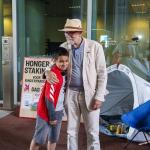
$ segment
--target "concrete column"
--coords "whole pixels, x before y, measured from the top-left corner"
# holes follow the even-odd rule
[[[97,38],[96,34],[97,36],[97,29],[96,31],[97,27],[97,0],[93,0],[92,3],[92,23],[91,27],[92,25],[91,32],[91,39],[96,40]]]
[[[88,0],[87,3],[87,38],[90,39],[91,39],[91,30],[92,20],[92,16],[91,18],[92,14],[92,0]]]
[[[12,29],[13,35],[12,33],[13,37],[13,86],[14,92],[13,90],[14,94],[13,94],[14,96],[14,102],[15,106],[17,104],[18,96],[18,74],[17,59],[17,0],[12,0]]]

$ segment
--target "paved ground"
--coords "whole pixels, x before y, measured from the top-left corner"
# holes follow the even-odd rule
[[[6,116],[11,113],[13,112],[11,111],[0,110],[0,118],[2,118]]]
[[[18,117],[18,112],[19,108],[12,113],[0,119],[0,150],[28,150],[33,135],[35,124],[35,120],[31,119],[21,118]],[[101,148],[101,150],[123,150],[123,146],[128,142],[126,141],[128,140],[119,138],[107,136],[103,134],[100,134]],[[56,150],[66,150],[67,136],[66,129],[67,127],[66,122],[63,122],[62,124],[62,128],[60,137]],[[79,150],[86,150],[86,136],[84,127],[82,123],[81,124],[79,134]],[[132,143],[127,150],[150,150],[150,145],[147,145],[139,146],[138,143]],[[46,148],[47,147],[43,146],[39,149],[42,150],[46,150]]]

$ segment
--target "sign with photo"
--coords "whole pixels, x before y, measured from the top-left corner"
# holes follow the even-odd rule
[[[20,112],[19,116],[21,117],[34,118],[36,117],[36,111],[37,105],[41,91],[43,85],[45,81],[42,77],[43,74],[45,70],[49,65],[50,67],[51,61],[52,63],[51,58],[45,58],[39,57],[41,58],[31,57],[26,57],[25,56],[24,61],[23,77],[22,86],[21,101]]]

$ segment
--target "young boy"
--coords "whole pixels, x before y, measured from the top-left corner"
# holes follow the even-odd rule
[[[59,47],[57,51],[58,51],[54,59],[55,63],[52,67],[51,69],[56,75],[59,80],[59,82],[55,84],[50,84],[49,82],[45,81],[40,97],[37,108],[37,117],[36,122],[35,133],[31,142],[30,146],[30,150],[37,150],[41,144],[45,144],[48,140],[47,146],[47,150],[55,150],[57,141],[59,137],[62,119],[63,113],[63,108],[65,81],[65,76],[62,75],[66,72],[66,71],[69,64],[69,55],[68,51],[64,48]]]

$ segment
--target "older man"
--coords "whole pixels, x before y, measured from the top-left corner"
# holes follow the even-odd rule
[[[87,150],[100,150],[99,133],[99,118],[100,108],[104,100],[104,96],[105,92],[107,79],[106,66],[104,54],[102,46],[98,42],[91,40],[86,39],[82,36],[83,30],[81,22],[79,19],[67,19],[65,24],[64,29],[58,30],[64,32],[67,41],[60,46],[67,48],[70,54],[70,67],[68,71],[68,81],[66,94],[65,103],[68,121],[68,126],[67,130],[68,136],[67,146],[68,150],[78,150],[78,134],[80,122],[81,114],[82,114],[83,119],[87,135]],[[59,82],[54,74],[51,72],[47,75],[47,80],[52,83]]]

